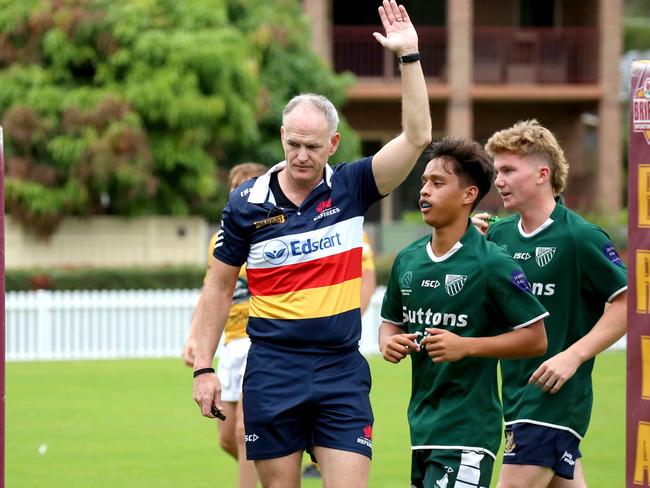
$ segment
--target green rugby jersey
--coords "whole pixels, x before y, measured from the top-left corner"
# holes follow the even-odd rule
[[[444,256],[436,257],[431,250],[430,236],[423,237],[402,250],[396,257],[389,279],[381,311],[382,320],[399,325],[409,333],[424,334],[427,327],[445,328],[461,336],[472,337],[491,336],[506,332],[513,328],[527,326],[548,314],[530,292],[527,280],[519,265],[497,246],[487,240],[470,224],[468,230],[457,244]],[[456,362],[433,363],[423,347],[420,352],[411,352],[412,372],[412,389],[408,412],[412,449],[471,449],[486,452],[494,458],[501,440],[502,411],[498,396],[497,375],[497,359],[468,357]]]
[[[535,231],[527,235],[521,226],[519,215],[511,216],[488,226],[487,239],[503,247],[522,267],[531,284],[532,291],[551,314],[545,321],[549,349],[543,357],[501,361],[505,423],[529,422],[567,430],[580,438],[585,435],[590,419],[592,404],[592,390],[591,375],[594,359],[587,361],[580,366],[573,377],[555,394],[545,393],[542,389],[528,384],[528,379],[542,362],[564,350],[588,333],[603,313],[605,303],[627,289],[626,268],[604,231],[558,203],[547,221]]]

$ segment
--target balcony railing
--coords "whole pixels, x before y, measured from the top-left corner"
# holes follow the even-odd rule
[[[539,84],[562,83],[573,84],[596,83],[598,79],[598,29],[591,27],[538,28],[506,27],[474,27],[474,53],[473,70],[475,83],[528,83]],[[337,72],[350,71],[360,77],[392,79],[398,77],[398,66],[395,56],[379,44],[371,34],[378,29],[374,26],[333,26],[333,64]],[[424,74],[428,78],[443,82],[447,79],[447,27],[417,27]]]
[[[479,83],[535,83],[539,84],[560,83],[578,84],[583,83],[596,83],[598,79],[598,37],[596,28],[586,27],[554,28],[484,27],[476,27],[474,33],[474,82]]]
[[[360,77],[394,78],[398,76],[398,66],[396,58],[391,52],[385,49],[376,41],[371,34],[379,29],[374,26],[333,26],[333,57],[334,67],[337,72],[350,71]],[[443,81],[446,75],[447,40],[446,27],[418,27],[419,48],[422,55],[422,65],[425,76],[429,78],[437,78]]]

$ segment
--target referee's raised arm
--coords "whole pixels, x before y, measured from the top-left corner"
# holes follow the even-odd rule
[[[400,64],[402,91],[402,133],[388,143],[374,156],[372,166],[377,188],[382,195],[388,194],[400,184],[409,174],[423,150],[431,141],[432,126],[431,122],[427,89],[419,57],[417,33],[404,7],[391,0],[384,0],[383,5],[379,7],[379,13],[385,32],[385,36],[379,33],[373,33],[374,37],[386,48],[394,52],[400,58]]]

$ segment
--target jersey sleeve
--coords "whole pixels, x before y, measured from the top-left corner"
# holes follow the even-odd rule
[[[399,256],[398,256],[392,266],[383,300],[380,314],[382,320],[396,325],[404,328],[402,306],[402,295],[398,280],[399,272]]]
[[[487,282],[488,294],[493,306],[503,318],[509,328],[514,329],[527,326],[549,315],[536,297],[532,294],[531,287],[523,271],[516,261],[504,253],[499,253],[486,262],[484,272],[488,277]]]
[[[244,264],[248,256],[248,252],[250,247],[250,237],[248,229],[244,224],[243,219],[237,209],[239,201],[236,197],[231,197],[222,214],[222,218],[220,228],[218,232],[213,252],[214,257],[228,265],[240,267]]]
[[[582,285],[587,292],[600,300],[609,302],[622,292],[627,289],[627,270],[621,258],[605,232],[596,226],[591,225],[582,227],[579,235],[574,235],[582,277]]]
[[[372,157],[368,157],[352,163],[347,163],[337,166],[337,170],[341,171],[344,182],[349,191],[354,194],[365,211],[374,203],[383,197],[378,191],[372,169]]]

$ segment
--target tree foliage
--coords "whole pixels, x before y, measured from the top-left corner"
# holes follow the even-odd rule
[[[53,232],[63,215],[117,214],[122,215],[160,214],[175,215],[202,214],[213,220],[227,197],[222,175],[235,163],[252,160],[271,165],[282,158],[279,130],[283,105],[295,94],[308,91],[322,93],[340,106],[348,78],[335,75],[309,48],[308,23],[297,0],[46,0],[0,0],[0,120],[5,130],[6,172],[6,207],[10,213],[43,236]],[[357,156],[359,140],[343,122],[343,143],[337,154],[339,161]]]
[[[624,33],[624,51],[629,51],[633,50],[646,51],[650,48],[650,3],[646,0],[625,0],[624,5],[623,31]]]

